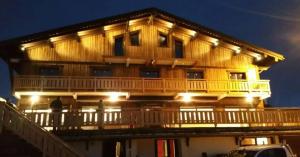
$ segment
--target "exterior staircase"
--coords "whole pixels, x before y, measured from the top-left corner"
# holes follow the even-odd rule
[[[13,108],[4,102],[0,102],[0,156],[11,157],[73,157],[85,157],[68,145],[63,141],[54,135],[29,120],[23,115]]]

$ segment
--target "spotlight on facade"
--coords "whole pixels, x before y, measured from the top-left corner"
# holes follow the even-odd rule
[[[261,56],[263,55],[257,55],[255,58],[256,61],[261,61],[263,57]]]
[[[39,95],[33,94],[35,95],[32,95],[30,99],[32,105],[33,104],[34,104],[39,101],[40,98]]]
[[[253,102],[253,96],[249,94],[246,96],[246,102],[251,103]]]
[[[192,101],[192,97],[191,94],[187,93],[184,93],[182,96],[182,101],[186,103],[191,102]]]
[[[218,39],[216,39],[212,41],[212,46],[215,47],[216,47],[220,44]]]
[[[234,50],[235,54],[240,54],[241,50],[241,49],[242,48],[238,47]]]
[[[27,49],[23,46],[20,47],[21,51],[25,51]]]
[[[109,99],[108,100],[112,102],[116,102],[119,101],[120,97],[120,94],[116,92],[111,92],[109,95]]]

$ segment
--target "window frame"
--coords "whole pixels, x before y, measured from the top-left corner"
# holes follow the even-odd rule
[[[38,74],[41,76],[62,76],[63,74],[63,65],[41,65],[43,66],[39,66]],[[58,70],[58,74],[54,75],[50,74],[45,74],[47,75],[42,74],[42,69],[57,69]]]
[[[161,74],[160,69],[145,68],[141,68],[143,69],[140,69],[139,76],[142,78],[153,79],[157,78],[161,78]],[[144,72],[148,72],[146,71],[152,72],[150,71],[154,72],[154,71],[158,72],[158,77],[146,77],[141,74]]]
[[[125,38],[124,34],[119,34],[121,35],[117,35],[113,37],[114,39],[114,45],[113,49],[114,53],[114,56],[119,56],[120,57],[125,56]],[[116,39],[118,38],[122,38],[122,55],[115,55],[117,54],[116,47]]]
[[[191,70],[187,70],[186,73],[186,79],[191,79],[200,80],[204,80],[206,78],[205,75],[205,71],[201,69],[197,70],[199,69],[193,69]],[[193,73],[202,72],[202,75],[203,77],[199,79],[195,78],[188,78],[188,73],[192,73],[191,72]]]
[[[113,70],[109,67],[104,67],[90,66],[90,76],[97,77],[113,77]],[[107,70],[111,72],[111,76],[100,76],[94,75],[94,70],[104,70],[102,71]]]
[[[136,30],[136,31],[129,32],[129,38],[131,47],[132,46],[141,46],[141,33],[140,35],[141,31],[140,30]],[[132,35],[134,35],[137,34],[138,40],[138,41],[137,45],[133,44],[132,40],[131,36],[132,38]]]
[[[164,48],[168,48],[169,46],[169,35],[166,33],[160,32],[162,31],[158,31],[158,40],[157,38],[158,42],[158,47]],[[160,40],[160,36],[165,36],[166,38],[166,44],[164,45],[161,44]]]
[[[247,74],[247,72],[243,71],[228,71],[228,76],[229,80],[247,80],[248,79]],[[238,79],[232,79],[231,76],[233,74],[244,74],[244,76],[245,78],[240,79],[236,78]]]
[[[185,58],[184,43],[185,42],[181,39],[173,36],[173,52],[172,50],[173,54],[173,57],[176,58],[180,59],[181,58]],[[182,43],[182,57],[177,57],[176,54],[176,42],[178,41]]]

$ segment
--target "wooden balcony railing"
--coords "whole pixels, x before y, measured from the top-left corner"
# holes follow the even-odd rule
[[[54,128],[67,130],[74,129],[110,129],[133,128],[147,128],[151,127],[174,128],[199,127],[278,127],[300,127],[300,109],[278,109],[274,108],[262,109],[243,109],[228,111],[219,111],[211,108],[192,111],[186,111],[171,109],[165,109],[155,110],[134,108],[136,109],[128,109],[117,112],[103,112],[99,111],[83,112],[79,110],[59,113],[43,112],[35,112],[25,113],[28,118],[42,127],[50,129]]]
[[[79,154],[76,149],[74,149],[68,145],[63,141],[54,135],[53,135],[46,130],[37,125],[28,119],[22,114],[17,111],[13,108],[9,106],[4,102],[0,102],[0,133],[3,128],[13,132],[13,133],[17,135],[24,140],[40,150],[43,154],[43,156],[48,157],[82,157],[84,156]]]
[[[99,77],[71,77],[59,76],[55,77],[49,76],[45,77],[37,76],[16,76],[14,80],[14,91],[27,90],[43,91],[52,90],[79,91],[83,90],[96,91],[106,90],[123,91],[146,92],[181,92],[190,91],[221,92],[257,92],[270,94],[269,80],[248,81],[246,80],[211,80],[183,79],[151,78],[145,78],[113,77],[109,78]]]

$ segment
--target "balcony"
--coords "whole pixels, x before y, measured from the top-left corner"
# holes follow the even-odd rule
[[[54,77],[50,76],[45,77],[39,76],[16,76],[14,79],[14,91],[20,93],[28,91],[43,92],[41,93],[52,92],[68,92],[72,93],[79,92],[87,92],[118,91],[127,92],[131,95],[145,95],[149,94],[166,95],[173,95],[182,92],[188,92],[201,93],[201,95],[210,94],[210,96],[225,94],[228,96],[245,96],[246,93],[256,97],[265,98],[270,96],[270,91],[269,80],[248,81],[246,80],[212,80],[182,79],[156,78],[140,78],[118,77],[105,78],[103,77],[76,77],[58,76]]]
[[[222,111],[211,108],[189,109],[188,110],[163,108],[159,109],[131,108],[129,109],[123,109],[119,111],[114,111],[110,110],[100,111],[96,110],[84,111],[79,110],[65,111],[58,113],[54,113],[50,111],[32,110],[28,110],[24,113],[29,119],[42,127],[50,130],[54,127],[61,130],[96,130],[119,129],[151,128],[216,128],[264,128],[270,127],[278,129],[283,128],[300,128],[300,109],[281,109],[277,108],[259,109],[231,109]]]

